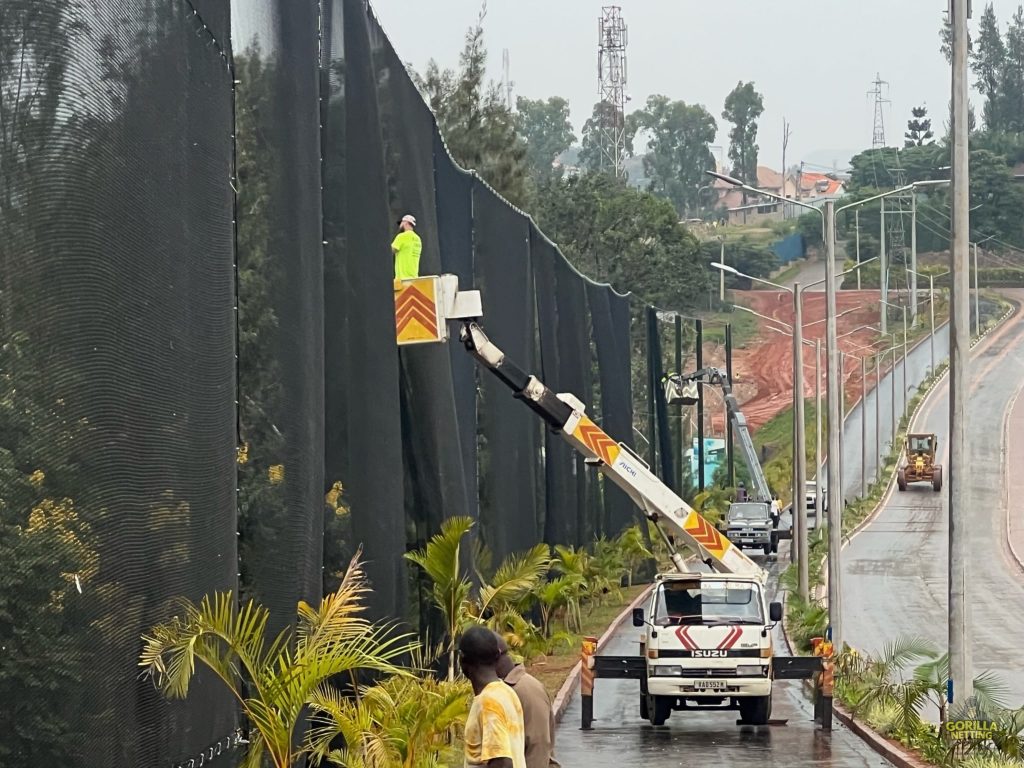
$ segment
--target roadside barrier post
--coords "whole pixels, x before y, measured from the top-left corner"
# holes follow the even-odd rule
[[[581,730],[592,730],[593,714],[593,693],[595,676],[593,666],[593,658],[597,648],[597,638],[588,636],[583,638],[581,649],[581,709],[582,715]]]

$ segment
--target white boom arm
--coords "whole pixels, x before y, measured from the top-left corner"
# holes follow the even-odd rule
[[[505,354],[490,341],[478,323],[466,321],[459,336],[468,351],[483,365],[504,382],[532,409],[603,474],[623,490],[650,520],[666,527],[675,538],[690,546],[704,562],[719,572],[731,573],[765,579],[765,572],[650,471],[649,467],[625,445],[614,440],[585,414],[585,407],[573,394],[556,394],[534,376],[527,374],[505,358]],[[673,552],[673,561],[679,571],[687,572],[681,556]]]

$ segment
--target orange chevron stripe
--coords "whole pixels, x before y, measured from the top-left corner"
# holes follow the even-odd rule
[[[432,313],[425,311],[418,307],[414,307],[396,316],[397,320],[397,327],[399,334],[408,326],[410,322],[416,321],[427,330],[436,335],[437,331],[436,317]]]
[[[686,529],[689,534],[700,544],[710,550],[718,552],[724,549],[722,537],[719,533],[709,522],[699,515],[695,515],[695,524],[691,527]]]
[[[432,295],[428,295],[419,289],[416,284],[409,284],[398,290],[395,297],[395,318],[398,342],[436,340],[439,336],[435,302]],[[422,283],[431,294],[430,288],[432,283]]]
[[[619,448],[617,443],[588,418],[583,418],[577,426],[574,436],[583,443],[598,457],[606,464],[612,464],[618,456]]]

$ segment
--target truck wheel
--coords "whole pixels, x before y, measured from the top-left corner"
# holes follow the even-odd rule
[[[766,556],[770,555],[772,550],[772,546],[770,542],[765,544],[764,544],[762,549],[765,556]]]
[[[902,468],[898,471],[897,478],[898,487],[900,491],[907,491],[907,483],[905,471]]]
[[[937,492],[941,490],[942,486],[942,471],[941,467],[935,467],[933,470],[933,475],[932,479],[933,491]]]
[[[763,697],[747,697],[739,699],[739,704],[741,719],[746,723],[754,725],[767,725],[770,718],[772,700],[770,695]]]
[[[648,696],[645,694],[640,694],[640,715],[641,719],[649,719],[648,702]]]
[[[671,713],[671,705],[672,701],[670,697],[657,696],[653,697],[654,710],[649,719],[652,725],[657,726],[664,725]]]

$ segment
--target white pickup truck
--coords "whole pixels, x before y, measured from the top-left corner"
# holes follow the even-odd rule
[[[633,610],[633,625],[646,628],[640,647],[646,665],[646,676],[641,679],[640,714],[654,725],[663,725],[673,710],[708,707],[739,710],[741,722],[764,726],[770,718],[774,675],[771,629],[782,617],[781,603],[766,603],[764,580],[746,575],[718,573],[658,574],[646,615],[643,608]]]

